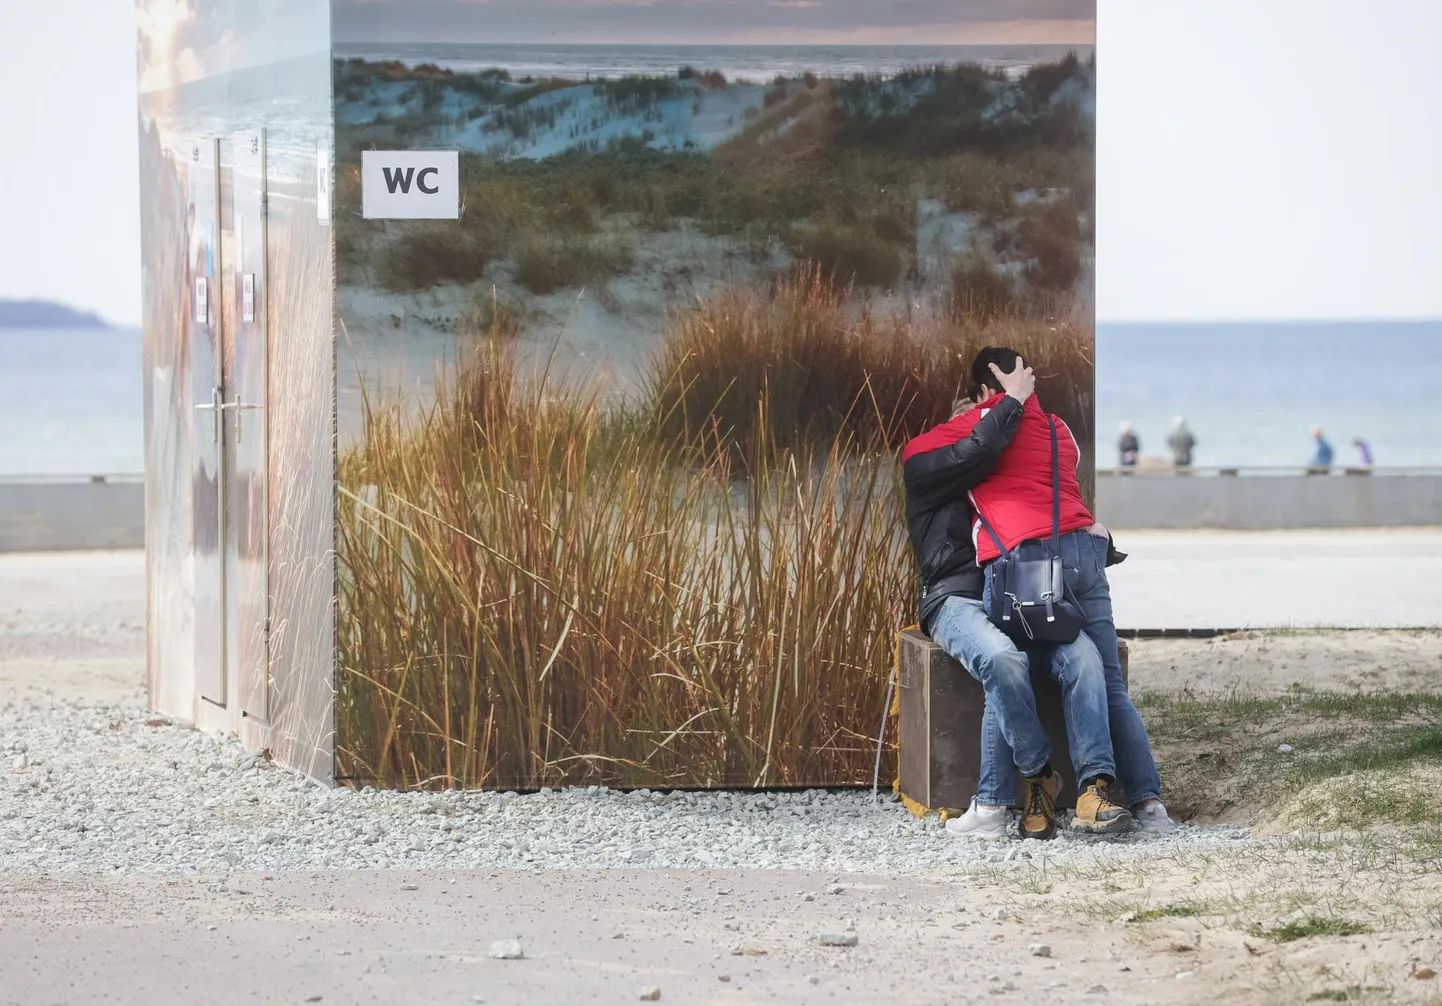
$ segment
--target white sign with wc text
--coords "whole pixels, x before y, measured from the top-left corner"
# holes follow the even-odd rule
[[[363,216],[367,219],[458,219],[460,205],[458,151],[362,151],[362,188]]]

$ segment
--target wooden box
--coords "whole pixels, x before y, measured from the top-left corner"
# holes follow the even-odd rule
[[[976,791],[980,768],[980,732],[984,703],[983,687],[958,663],[919,630],[902,631],[898,646],[900,699],[900,792],[926,809],[966,809]],[[1053,743],[1052,765],[1065,781],[1058,806],[1075,806],[1076,788],[1058,685],[1042,671],[1032,672],[1038,713]],[[1123,677],[1127,679],[1128,653],[1125,641],[1119,643]],[[1112,788],[1113,799],[1121,802],[1124,798],[1119,785]]]

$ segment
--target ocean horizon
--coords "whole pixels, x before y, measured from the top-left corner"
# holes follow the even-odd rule
[[[629,76],[673,75],[684,66],[722,73],[729,80],[769,81],[779,75],[795,77],[809,71],[826,76],[891,75],[919,67],[972,62],[1016,76],[1034,64],[1062,59],[1069,51],[1087,59],[1096,47],[1089,45],[714,45],[499,43],[337,43],[334,48],[336,58],[359,58],[375,61],[397,60],[412,66],[427,63],[463,73],[502,68],[515,77],[611,78]]]
[[[1333,446],[1337,465],[1360,463],[1353,437],[1368,440],[1378,466],[1442,466],[1442,417],[1433,404],[1442,386],[1442,320],[1406,322],[1165,323],[1098,323],[1096,357],[1096,433],[1099,467],[1116,466],[1120,424],[1129,422],[1138,433],[1143,456],[1169,457],[1165,442],[1175,416],[1183,415],[1197,442],[1193,460],[1195,466],[1303,466],[1312,457],[1311,427],[1318,426]]]
[[[1303,466],[1311,455],[1310,427],[1320,426],[1333,444],[1338,465],[1357,461],[1353,437],[1368,439],[1380,467],[1442,466],[1442,417],[1433,404],[1442,385],[1442,320],[1413,322],[1183,323],[1100,323],[1097,334],[1097,459],[1100,467],[1114,466],[1119,425],[1127,421],[1138,431],[1144,456],[1166,456],[1165,440],[1174,416],[1184,415],[1198,442],[1194,460],[1198,466]],[[0,329],[0,476],[65,476],[138,473],[144,469],[141,331],[132,329]]]

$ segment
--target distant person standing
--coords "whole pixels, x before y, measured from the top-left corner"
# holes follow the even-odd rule
[[[1375,462],[1373,452],[1368,441],[1361,437],[1355,437],[1352,444],[1357,448],[1360,458],[1360,466],[1369,468],[1373,467]]]
[[[1186,468],[1192,466],[1193,452],[1197,442],[1187,425],[1183,415],[1178,415],[1174,418],[1172,430],[1168,438],[1168,445],[1172,452],[1174,465],[1179,468]]]
[[[1140,445],[1139,440],[1132,426],[1125,422],[1121,424],[1121,434],[1118,447],[1119,451],[1119,467],[1135,467],[1138,463],[1140,451]]]
[[[1325,437],[1323,431],[1318,427],[1312,427],[1311,434],[1314,444],[1314,451],[1310,463],[1310,467],[1324,471],[1330,469],[1334,458],[1334,452],[1332,447]]]

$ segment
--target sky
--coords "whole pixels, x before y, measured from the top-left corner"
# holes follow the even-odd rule
[[[1432,51],[1442,32],[1442,4],[1432,0],[1167,0],[1098,0],[1098,321],[1439,318],[1442,306],[1442,95]],[[0,296],[59,299],[130,326],[140,315],[136,121],[136,16],[130,0],[0,0]],[[648,31],[655,40],[723,40],[728,24],[764,25],[768,41],[1076,41],[1078,0],[733,0],[409,0],[419,34],[463,15],[508,23],[513,31],[591,33]],[[354,37],[378,11],[372,0],[343,0],[336,15],[338,37]]]

